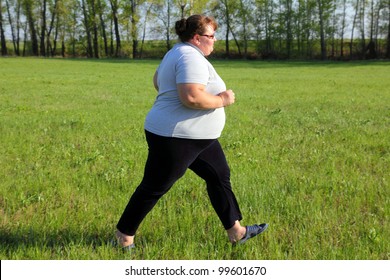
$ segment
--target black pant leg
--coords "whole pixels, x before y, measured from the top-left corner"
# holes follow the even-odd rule
[[[149,149],[148,158],[145,167],[143,180],[137,188],[129,201],[117,225],[118,230],[128,235],[134,235],[140,224],[145,217],[153,208],[159,200],[185,172],[192,162],[197,158],[200,153],[216,140],[199,140],[183,139],[159,136],[146,131],[146,137]]]
[[[242,220],[242,215],[238,203],[231,187],[230,174],[230,170],[223,151],[218,141],[216,141],[202,152],[189,168],[206,181],[208,194],[213,207],[221,221],[225,229],[231,228],[237,220]]]

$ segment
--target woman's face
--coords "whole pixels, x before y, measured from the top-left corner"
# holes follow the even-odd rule
[[[194,36],[199,38],[197,38],[198,42],[198,48],[203,52],[205,56],[207,56],[211,54],[214,48],[214,44],[216,40],[215,35],[215,31],[209,24],[206,28],[206,31],[202,34],[198,34]]]

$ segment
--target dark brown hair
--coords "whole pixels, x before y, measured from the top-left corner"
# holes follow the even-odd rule
[[[177,34],[182,42],[186,42],[190,40],[193,36],[197,34],[202,35],[206,30],[207,25],[210,25],[215,30],[217,30],[218,26],[214,18],[208,16],[202,15],[192,15],[186,19],[184,18],[176,22],[175,27],[176,34]]]

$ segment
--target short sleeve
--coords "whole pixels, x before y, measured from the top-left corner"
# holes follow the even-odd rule
[[[204,57],[199,54],[195,53],[190,53],[188,54],[184,54],[178,61],[176,65],[176,84],[183,83],[196,83],[198,84],[207,85],[210,77],[209,69],[207,61]]]

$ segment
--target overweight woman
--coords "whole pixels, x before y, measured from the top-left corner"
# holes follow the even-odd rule
[[[116,239],[121,247],[125,249],[130,249],[134,247],[134,238],[141,223],[158,201],[189,168],[206,182],[208,196],[213,207],[227,233],[229,240],[232,244],[241,243],[261,233],[269,226],[265,223],[248,226],[242,226],[240,222],[242,215],[230,183],[230,170],[221,146],[218,140],[225,125],[225,116],[224,107],[232,105],[235,101],[235,94],[231,89],[227,90],[224,82],[206,58],[213,51],[217,24],[214,19],[203,15],[193,15],[186,19],[182,19],[176,22],[175,29],[180,41],[164,57],[157,69],[153,79],[154,86],[158,92],[156,99],[146,118],[144,127],[148,149],[148,156],[145,166],[143,179],[131,197],[117,225]]]

